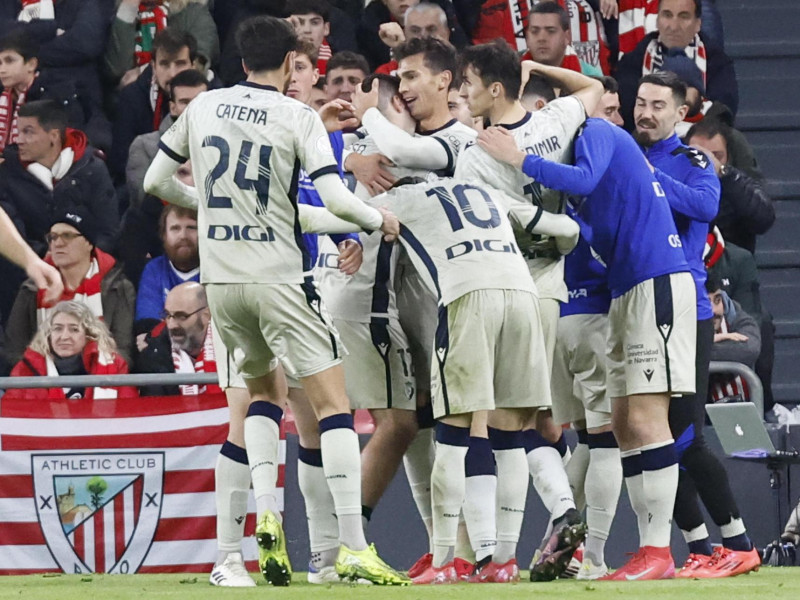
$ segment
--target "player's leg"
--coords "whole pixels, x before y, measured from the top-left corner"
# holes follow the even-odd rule
[[[435,431],[435,421],[433,417],[430,399],[430,390],[418,390],[416,394],[417,404],[416,413],[418,432],[407,449],[403,457],[404,469],[416,507],[426,529],[428,537],[428,550],[414,564],[408,571],[410,577],[417,577],[430,567],[432,559],[432,529],[431,476],[435,453],[434,435]]]
[[[472,550],[475,555],[475,570],[479,570],[490,561],[495,551],[497,541],[496,518],[497,477],[495,460],[488,432],[488,414],[485,410],[473,413],[472,418],[468,451],[465,458],[465,498],[463,506],[463,514]]]

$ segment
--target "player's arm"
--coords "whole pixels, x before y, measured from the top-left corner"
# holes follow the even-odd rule
[[[184,161],[179,161],[174,157],[169,155],[161,146],[147,171],[144,181],[144,190],[148,193],[173,204],[196,210],[199,204],[199,196],[196,188],[188,186],[177,179],[176,174],[177,170]]]
[[[523,229],[530,234],[542,234],[555,238],[557,248],[561,254],[568,254],[577,244],[580,233],[580,227],[573,219],[566,215],[547,212],[542,207],[518,200],[502,192],[496,191],[511,220],[518,228]]]
[[[600,180],[610,166],[610,161],[613,154],[613,138],[599,126],[587,128],[576,140],[574,145],[575,165],[565,165],[546,160],[536,155],[528,154],[519,149],[512,135],[506,129],[494,127],[484,131],[478,136],[478,144],[495,159],[511,164],[546,187],[580,196],[588,195],[596,188]]]
[[[410,134],[388,121],[376,108],[371,108],[364,113],[362,124],[372,137],[382,153],[396,165],[408,168],[423,168],[434,170],[447,168],[450,163],[450,155],[447,148],[438,138],[431,136],[424,136],[418,137]]]
[[[361,232],[362,228],[350,221],[342,219],[338,217],[324,207],[320,207],[303,204],[298,204],[299,219],[302,230],[306,233],[333,234],[347,234]]]
[[[549,79],[559,88],[566,91],[581,102],[587,115],[593,113],[600,99],[604,93],[604,88],[601,82],[577,72],[567,69],[545,65],[532,61],[522,61],[522,88],[532,74],[540,75]]]
[[[720,187],[719,180],[710,165],[706,168],[690,165],[685,172],[684,181],[676,179],[660,169],[655,167],[654,175],[663,188],[670,207],[676,212],[698,221],[707,223],[713,221],[719,210]]]

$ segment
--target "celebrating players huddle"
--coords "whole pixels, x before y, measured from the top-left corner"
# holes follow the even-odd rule
[[[531,566],[531,580],[550,580],[565,574],[578,547],[584,545],[577,578],[628,580],[669,578],[676,574],[669,544],[680,456],[668,415],[671,395],[694,395],[698,322],[693,275],[682,228],[704,217],[680,211],[679,188],[649,163],[631,136],[603,119],[614,96],[598,81],[574,72],[518,60],[516,52],[501,43],[465,49],[458,65],[454,48],[439,39],[412,39],[395,50],[398,75],[369,77],[350,103],[338,99],[316,113],[309,105],[315,56],[299,44],[291,27],[279,19],[257,17],[244,22],[236,34],[248,80],[232,87],[200,94],[164,136],[145,180],[145,190],[171,202],[197,208],[203,283],[227,372],[219,374],[231,407],[231,431],[216,467],[219,555],[210,583],[227,586],[253,586],[240,552],[251,479],[258,512],[256,532],[261,572],[272,585],[288,585],[292,575],[276,493],[280,423],[288,401],[300,436],[298,476],[306,504],[311,552],[307,579],[314,584],[344,580],[385,585],[519,581],[516,555],[530,476],[550,515],[550,525]],[[365,539],[364,526],[402,460],[430,542],[430,549],[405,575],[388,566]],[[626,566],[610,574],[603,555],[624,476],[639,526],[640,549]],[[741,565],[732,575],[758,567],[734,504],[721,551],[696,560],[709,574],[732,555]],[[682,105],[668,78],[649,84],[668,93],[641,99],[651,133]],[[480,133],[452,117],[447,99],[457,80],[472,117],[491,127]],[[377,426],[361,454],[351,410],[368,408]],[[197,188],[180,184],[173,173],[190,158]],[[561,425],[577,428],[579,443],[570,461]],[[519,102],[521,87],[535,95],[533,113]]]

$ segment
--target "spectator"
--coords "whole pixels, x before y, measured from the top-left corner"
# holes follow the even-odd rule
[[[326,96],[328,101],[342,99],[351,102],[356,88],[370,73],[369,66],[365,58],[358,54],[351,52],[339,52],[332,57],[327,66],[326,83]]]
[[[580,59],[573,48],[570,17],[568,12],[561,6],[555,2],[547,2],[536,4],[530,11],[525,36],[528,52],[523,56],[523,60],[534,60],[546,65],[565,68],[591,76],[602,76],[602,70]]]
[[[131,354],[135,291],[132,284],[125,277],[120,266],[112,256],[95,247],[97,231],[94,219],[90,214],[80,208],[67,210],[54,220],[47,236],[50,251],[45,260],[59,269],[64,285],[64,292],[59,300],[74,300],[87,305],[96,317],[103,320],[115,341],[118,351],[126,361],[130,362]],[[12,363],[18,361],[24,350],[48,316],[50,311],[43,298],[43,294],[31,280],[27,280],[20,290],[14,303],[6,332],[6,350]]]
[[[389,49],[381,39],[380,32],[382,24],[393,22],[399,25],[404,23],[406,12],[418,4],[420,0],[373,0],[365,9],[358,27],[358,38],[361,51],[367,59],[371,69],[375,69],[391,60]],[[449,40],[458,48],[468,45],[468,39],[459,25],[456,18],[452,3],[447,0],[432,0],[444,10],[447,15],[448,25],[450,32]]]
[[[144,270],[139,286],[136,301],[136,313],[137,331],[142,320],[146,320],[148,331],[161,319],[167,294],[174,287],[186,281],[199,281],[200,269],[198,249],[197,212],[177,205],[168,204],[163,209],[159,225],[159,234],[163,244],[164,254],[150,260]]]
[[[84,91],[90,104],[98,110],[103,106],[103,95],[97,68],[97,61],[104,50],[108,29],[108,11],[104,9],[105,0],[0,0],[0,37],[16,30],[24,31],[39,47],[38,56],[40,68],[47,72],[58,83],[71,82]]]
[[[11,373],[12,377],[84,375],[112,375],[128,373],[128,365],[116,350],[116,346],[105,324],[93,314],[87,305],[74,301],[62,301],[56,305]],[[87,387],[74,386],[67,388],[63,387],[30,389],[14,389],[6,392],[4,399],[57,400],[91,399],[95,400],[139,396],[135,387]]]
[[[320,74],[325,75],[327,64],[333,53],[341,49],[330,42],[331,30],[331,12],[339,9],[333,9],[326,0],[288,0],[286,7],[286,12],[298,36],[298,40],[309,42],[313,45],[315,54],[317,55],[316,66]],[[355,36],[355,30],[351,23],[348,23],[350,36]]]
[[[595,0],[534,0],[534,4],[549,2],[556,2],[566,10],[570,19],[571,46],[581,60],[606,74],[610,72],[610,53],[607,45],[603,22],[601,14],[597,8],[599,3]]]
[[[664,61],[671,56],[686,56],[694,62],[701,71],[707,98],[725,104],[735,116],[738,108],[738,88],[733,63],[721,48],[708,42],[700,31],[701,19],[701,0],[660,0],[657,21],[657,30],[644,37],[634,50],[624,56],[618,64],[616,76],[620,86],[620,97],[622,104],[622,114],[627,129],[633,130],[633,111],[639,79],[644,75],[662,70]]]
[[[734,117],[729,108],[721,102],[707,100],[704,96],[705,90],[702,73],[695,63],[685,56],[666,57],[661,70],[674,72],[687,86],[687,99],[686,103],[689,109],[684,120],[675,127],[678,135],[685,138],[690,128],[707,119],[711,121],[718,121],[726,126],[729,165],[743,170],[750,176],[759,180],[763,180],[763,175],[759,168],[752,148],[744,135],[739,131],[733,128]]]
[[[429,37],[435,37],[444,41],[450,41],[450,31],[445,11],[438,5],[425,2],[421,2],[405,12],[403,28],[396,22],[385,23],[380,26],[379,35],[381,39],[392,51],[404,43],[407,39]],[[399,65],[394,57],[390,61],[378,67],[375,72],[394,76]]]
[[[116,195],[106,167],[102,160],[96,157],[84,133],[67,127],[67,113],[55,100],[40,100],[26,103],[18,112],[18,144],[6,148],[3,155],[5,160],[0,167],[0,201],[31,246],[42,256],[47,247],[42,242],[55,218],[63,215],[65,211],[82,207],[96,219],[98,226],[96,241],[98,246],[109,253],[114,249],[119,220]]]
[[[159,126],[158,130],[142,134],[135,138],[129,147],[126,169],[126,182],[128,189],[128,196],[132,207],[141,208],[145,198],[143,186],[144,176],[158,150],[158,144],[161,136],[183,112],[191,101],[202,92],[208,90],[208,82],[204,75],[193,69],[188,69],[179,73],[173,78],[169,87],[169,112]],[[161,205],[159,200],[159,211]]]
[[[715,228],[714,232],[708,236],[706,265],[709,275],[719,280],[722,289],[759,323],[761,340],[761,351],[756,362],[755,370],[764,388],[764,409],[768,411],[775,405],[771,386],[774,363],[775,329],[772,316],[763,304],[761,298],[757,269],[754,257],[750,252],[731,243],[726,243],[719,234],[719,230]]]
[[[132,82],[139,74],[139,70],[153,62],[155,49],[155,36],[169,26],[173,31],[190,33],[196,40],[197,48],[196,55],[197,67],[204,71],[219,60],[220,48],[216,25],[209,11],[206,0],[148,0],[144,2],[137,0],[116,0],[117,11],[112,23],[103,61],[106,73],[113,82],[126,81],[126,73]]]
[[[195,282],[184,282],[175,287],[167,294],[163,316],[164,320],[148,334],[145,341],[146,347],[138,356],[135,366],[135,373],[186,373],[217,372],[212,337],[211,316],[203,286]],[[174,386],[157,385],[140,388],[142,395],[191,395],[209,392],[219,392],[220,388],[216,385],[205,386],[189,385]]]
[[[753,368],[760,352],[761,344],[759,326],[755,319],[744,311],[740,305],[729,297],[721,288],[720,280],[710,276],[706,282],[706,289],[712,305],[715,335],[711,353],[711,360],[734,362]],[[747,386],[740,377],[727,374],[712,374],[709,381],[709,395],[712,402],[730,400],[734,398],[742,401],[747,399]]]
[[[295,57],[294,70],[287,89],[286,90],[286,96],[293,98],[309,106],[312,95],[312,91],[320,78],[320,71],[314,64],[319,64],[317,59],[316,50],[313,44],[307,41],[299,41]]]
[[[721,122],[711,119],[704,119],[692,127],[686,137],[687,144],[704,151],[713,162],[721,185],[720,207],[715,222],[725,240],[754,253],[756,245],[756,236],[766,233],[775,221],[775,210],[772,202],[760,182],[730,164],[729,142],[732,138],[732,129]]]
[[[0,80],[2,92],[0,96],[0,153],[6,145],[17,143],[18,131],[18,110],[27,102],[44,99],[53,99],[60,103],[68,113],[68,126],[85,131],[93,145],[108,149],[110,145],[110,123],[98,108],[92,106],[83,88],[79,87],[80,82],[69,80],[59,81],[52,76],[50,70],[39,70],[38,47],[27,32],[19,30],[10,33],[0,40]],[[92,129],[87,131],[87,126]]]
[[[169,111],[169,86],[173,77],[182,71],[192,68],[197,55],[197,42],[192,34],[168,28],[161,31],[154,37],[152,47],[152,59],[150,64],[134,82],[123,88],[119,95],[117,113],[113,126],[113,145],[108,159],[109,169],[116,180],[121,181],[124,177],[129,148],[136,136],[158,130],[161,123]]]

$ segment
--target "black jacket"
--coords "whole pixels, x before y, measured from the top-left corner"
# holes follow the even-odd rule
[[[171,343],[167,327],[161,322],[146,335],[147,348],[135,355],[133,373],[176,373],[173,361]],[[140,386],[140,396],[159,396],[176,395],[180,393],[179,387],[175,385],[161,385],[157,384],[149,386]]]
[[[733,62],[721,49],[708,43],[701,32],[700,37],[705,44],[707,56],[707,76],[705,97],[711,100],[720,102],[726,105],[735,116],[738,109],[738,87]],[[642,70],[646,49],[651,41],[660,35],[656,31],[649,34],[642,39],[635,49],[622,57],[617,66],[616,77],[619,84],[619,94],[621,105],[621,114],[625,122],[625,128],[630,131],[634,130],[633,113],[638,87],[638,83],[642,76]]]
[[[756,244],[756,236],[766,233],[775,221],[775,211],[772,201],[760,183],[740,170],[726,165],[725,172],[720,178],[721,192],[719,212],[715,220],[725,240],[754,253]]]
[[[24,237],[37,253],[43,256],[47,249],[44,239],[54,219],[73,207],[84,206],[98,222],[99,231],[96,245],[106,252],[113,253],[119,224],[118,204],[114,188],[104,162],[95,156],[92,148],[87,146],[63,178],[56,183],[52,191],[47,188],[23,166],[19,159],[17,144],[6,147],[3,154],[5,160],[0,167],[0,202]]]

